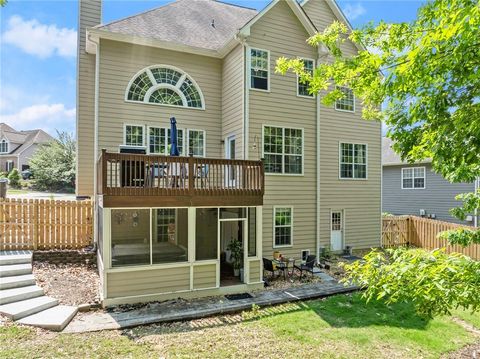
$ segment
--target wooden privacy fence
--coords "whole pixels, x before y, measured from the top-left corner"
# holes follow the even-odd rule
[[[476,260],[480,260],[480,245],[476,244],[465,247],[457,245],[449,245],[447,241],[443,239],[437,238],[439,232],[460,228],[466,228],[475,229],[474,227],[470,227],[463,225],[418,217],[414,216],[390,216],[388,217],[383,217],[382,236],[382,247],[394,247],[406,245],[410,245],[430,250],[436,248],[445,247],[448,254],[454,252],[465,254]]]
[[[74,201],[29,199],[5,199],[0,201],[0,250],[41,249],[67,249],[84,247],[93,244],[93,201]]]

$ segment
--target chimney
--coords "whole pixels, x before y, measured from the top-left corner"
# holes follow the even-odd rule
[[[95,107],[95,55],[86,53],[86,29],[101,24],[102,0],[79,0],[78,34],[77,45],[77,83],[76,106],[76,135],[77,139],[76,192],[77,197],[85,197],[94,195],[94,168],[95,164],[94,155],[94,135],[95,125],[94,121]]]

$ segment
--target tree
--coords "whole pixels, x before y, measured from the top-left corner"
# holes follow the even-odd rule
[[[76,155],[75,151],[76,145],[75,141],[72,135],[66,132],[61,132],[57,131],[57,138],[46,144],[41,146],[30,160],[30,168],[35,178],[35,183],[36,187],[42,190],[70,190],[74,188],[75,180],[75,163]]]
[[[459,308],[475,311],[480,308],[480,296],[478,292],[480,285],[480,262],[460,254],[447,255],[443,249],[435,250],[430,252],[422,249],[402,249],[382,251],[375,250],[366,255],[363,261],[357,261],[351,264],[344,265],[347,275],[346,282],[352,282],[364,289],[362,295],[367,301],[384,299],[388,304],[399,302],[412,302],[418,314],[427,317],[445,314],[450,314],[452,309]]]
[[[9,183],[12,188],[19,188],[21,187],[20,183],[21,177],[19,172],[17,168],[13,168],[8,175],[8,177]]]
[[[330,105],[344,94],[331,85],[350,87],[363,104],[363,117],[368,120],[383,120],[388,126],[388,136],[394,140],[394,149],[409,163],[431,158],[434,170],[452,182],[473,181],[480,176],[480,3],[476,0],[434,0],[423,5],[418,12],[417,19],[409,23],[388,24],[381,21],[378,25],[370,24],[361,29],[349,31],[344,24],[336,22],[308,40],[311,45],[320,46],[328,50],[331,61],[323,61],[312,74],[304,70],[302,60],[282,58],[278,59],[276,70],[281,73],[291,70],[299,75],[301,81],[309,84],[310,93],[327,92],[322,98],[323,104]],[[464,207],[453,211],[453,215],[461,216],[470,210],[480,208],[480,193],[469,193],[459,198],[465,201]],[[352,57],[343,56],[342,46],[347,39],[371,51],[362,50]],[[461,242],[467,244],[478,240],[480,236],[471,236],[469,232],[456,233],[464,237]],[[452,233],[443,234],[445,238],[453,240]]]

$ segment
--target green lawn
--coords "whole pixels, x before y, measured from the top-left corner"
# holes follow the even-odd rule
[[[304,357],[337,358],[435,358],[480,340],[449,317],[443,317],[428,321],[416,316],[411,306],[406,304],[389,306],[379,303],[364,304],[357,295],[342,295],[323,300],[287,304],[258,310],[240,315],[222,316],[181,323],[145,326],[123,331],[109,331],[77,335],[46,333],[13,325],[0,328],[0,357],[12,358],[69,357],[115,358],[176,357],[225,358]],[[480,312],[474,315],[458,311],[454,315],[478,327],[480,320]]]

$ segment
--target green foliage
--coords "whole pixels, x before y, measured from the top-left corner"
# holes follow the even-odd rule
[[[446,240],[452,245],[458,244],[465,247],[470,245],[476,243],[480,244],[480,230],[475,230],[464,228],[458,228],[460,229],[450,230],[439,233],[438,237]]]
[[[229,244],[227,248],[227,249],[231,251],[231,255],[233,260],[233,265],[234,269],[240,269],[241,267],[241,262],[243,257],[243,253],[242,244],[239,240],[232,240]]]
[[[333,55],[333,60],[322,61],[312,76],[305,72],[297,59],[279,58],[276,70],[283,74],[290,70],[302,77],[308,79],[311,93],[322,91],[322,102],[329,106],[342,95],[333,85],[350,87],[356,96],[362,100],[364,118],[384,121],[389,127],[388,136],[394,140],[394,149],[409,163],[431,158],[433,169],[452,182],[470,182],[480,175],[480,54],[480,3],[476,0],[433,0],[424,4],[419,10],[416,18],[413,22],[392,24],[381,22],[377,25],[370,24],[361,29],[351,31],[336,21],[322,32],[311,37],[307,42],[319,47],[321,53]],[[355,56],[344,56],[345,41],[350,41],[368,50],[359,51]],[[462,209],[455,213],[463,216]]]
[[[21,179],[21,176],[17,168],[13,168],[9,174],[8,175],[9,183],[12,188],[19,188],[21,187],[20,183]]]
[[[480,297],[478,293],[480,286],[480,263],[460,254],[447,255],[444,249],[429,251],[421,249],[410,249],[400,248],[383,251],[374,250],[365,256],[363,261],[359,261],[343,265],[347,275],[345,282],[355,284],[364,289],[363,296],[368,302],[374,300],[384,300],[388,304],[404,302],[412,303],[419,314],[426,317],[431,317],[443,314],[449,314],[453,309],[460,308],[469,309],[474,312],[480,309]]]
[[[38,189],[45,190],[56,190],[73,189],[75,182],[75,160],[76,156],[75,151],[76,144],[72,135],[65,132],[57,132],[57,138],[41,147],[30,160],[30,168],[35,177],[35,184]]]
[[[475,210],[480,208],[480,192],[478,193],[463,193],[456,196],[455,199],[463,202],[463,206],[451,209],[450,212],[452,215],[461,220],[465,220],[467,216],[475,213]]]

